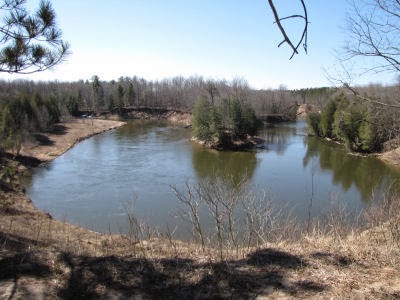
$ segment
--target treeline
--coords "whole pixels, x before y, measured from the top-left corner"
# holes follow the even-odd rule
[[[251,89],[244,80],[235,80],[231,82],[214,80],[206,80],[201,77],[184,78],[180,77],[158,81],[148,81],[137,77],[127,78],[121,78],[117,81],[101,81],[98,76],[93,76],[91,80],[72,82],[37,82],[21,80],[9,81],[0,81],[0,152],[6,149],[18,153],[22,141],[34,132],[46,130],[61,119],[70,116],[79,116],[86,112],[97,116],[106,113],[117,113],[121,115],[128,109],[152,108],[184,111],[191,112],[198,100],[204,98],[216,104],[233,99],[245,99],[258,114],[278,113],[287,114],[294,118],[296,106],[300,98],[289,91],[283,89],[275,91],[260,91]]]
[[[60,103],[67,107],[70,114],[76,115],[83,111],[99,114],[109,111],[122,114],[126,108],[156,108],[177,110],[191,112],[198,100],[204,97],[215,103],[219,103],[225,99],[246,98],[255,111],[257,115],[276,114],[286,115],[289,120],[296,117],[297,105],[304,103],[323,103],[334,90],[329,88],[307,89],[295,91],[288,90],[284,87],[274,90],[257,90],[250,88],[246,81],[237,79],[232,81],[203,79],[203,77],[191,77],[187,78],[179,77],[157,81],[150,81],[136,77],[122,77],[116,81],[103,81],[97,76],[93,76],[91,80],[72,82],[36,82],[19,80],[15,81],[0,81],[0,102],[12,99],[17,95],[25,94],[30,95],[37,93],[44,97],[51,96],[57,98]]]
[[[60,119],[70,116],[78,116],[84,113],[99,115],[109,113],[116,113],[122,115],[129,109],[154,108],[191,112],[200,99],[204,99],[218,106],[234,103],[234,99],[240,99],[241,103],[247,103],[253,110],[257,117],[268,115],[281,115],[290,120],[296,118],[297,110],[300,104],[312,104],[316,110],[322,110],[330,99],[341,92],[339,88],[319,88],[295,90],[289,90],[282,86],[278,89],[272,90],[259,90],[253,89],[243,80],[237,79],[230,81],[205,79],[199,76],[186,78],[178,77],[155,81],[150,81],[137,77],[122,77],[115,81],[103,81],[97,76],[93,76],[90,80],[71,82],[36,82],[23,80],[7,81],[0,81],[0,114],[1,134],[0,147],[10,147],[18,148],[19,141],[27,133],[38,130],[44,130]],[[384,87],[377,85],[371,85],[362,89],[367,93],[377,95],[382,99],[392,99],[398,92],[398,87]],[[13,134],[17,138],[11,143]]]
[[[32,132],[48,130],[52,125],[59,122],[62,114],[60,108],[60,104],[57,98],[53,96],[47,96],[43,97],[37,93],[33,95],[24,94],[16,95],[11,99],[9,99],[0,103],[0,153],[6,149],[11,150],[14,154],[18,154],[20,150],[21,144]]]
[[[368,96],[370,101],[361,101],[359,97],[348,94],[346,95],[342,93],[328,101],[321,112],[316,112],[309,114],[307,121],[310,129],[315,135],[335,140],[344,143],[349,150],[360,152],[377,152],[382,150],[385,142],[400,136],[400,108],[390,108],[390,105],[397,97],[389,98],[380,97],[378,102],[374,100],[373,96]]]

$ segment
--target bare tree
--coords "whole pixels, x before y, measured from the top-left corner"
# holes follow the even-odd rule
[[[348,61],[360,57],[365,57],[369,58],[370,66],[364,68],[363,72],[380,72],[389,71],[400,72],[400,1],[396,0],[351,0],[351,10],[347,17],[347,30],[349,37],[344,48],[344,53],[343,60]]]
[[[368,74],[384,72],[398,74],[400,70],[400,1],[396,0],[350,0],[351,7],[346,20],[348,39],[340,55],[340,61],[350,81],[354,75],[350,74],[348,66],[361,74]],[[389,101],[378,97],[360,93],[360,89],[353,87],[343,79],[339,79],[343,86],[358,99],[361,101],[382,107],[400,109],[400,99],[396,96]],[[365,58],[360,67],[360,58]]]

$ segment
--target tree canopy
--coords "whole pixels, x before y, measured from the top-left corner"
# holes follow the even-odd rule
[[[253,136],[257,133],[260,123],[256,116],[253,108],[247,102],[247,100],[240,100],[236,97],[229,99],[224,99],[218,104],[215,103],[204,97],[198,101],[193,110],[193,129],[195,137],[206,142],[211,142],[216,145],[230,145],[233,139],[242,138],[248,135]]]
[[[27,74],[46,70],[54,66],[63,60],[68,53],[69,45],[62,40],[62,31],[57,27],[56,20],[56,14],[49,1],[41,1],[38,8],[35,12],[30,14],[25,7],[26,0],[2,0],[0,6],[0,14],[3,22],[0,26],[0,72]]]
[[[360,152],[379,152],[384,148],[384,144],[392,139],[396,135],[399,130],[399,112],[395,110],[378,110],[376,104],[374,107],[372,104],[366,105],[358,101],[354,101],[354,97],[341,94],[329,100],[325,106],[321,113],[312,113],[308,116],[307,121],[312,133],[318,136],[327,138],[342,142],[347,146],[349,150]]]

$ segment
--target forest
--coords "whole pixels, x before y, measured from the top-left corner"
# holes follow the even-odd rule
[[[383,143],[395,137],[399,131],[398,111],[385,106],[361,102],[347,88],[327,87],[289,90],[283,85],[279,89],[259,90],[251,88],[244,79],[236,79],[231,81],[206,79],[202,77],[176,77],[159,81],[151,81],[136,77],[122,77],[115,81],[103,81],[96,75],[89,80],[72,82],[36,82],[24,80],[10,81],[0,81],[0,126],[1,148],[17,153],[22,141],[34,132],[50,130],[53,124],[70,117],[79,117],[83,115],[106,118],[113,113],[123,118],[128,110],[148,109],[169,110],[184,112],[192,112],[198,102],[205,101],[222,107],[224,103],[235,103],[251,109],[257,118],[265,118],[265,116],[281,116],[283,120],[296,120],[298,107],[302,104],[307,104],[314,112],[308,120],[314,134],[344,142],[353,150],[367,152],[379,151],[383,149]],[[392,86],[372,85],[357,88],[360,94],[367,94],[388,104],[393,103],[399,88],[396,84]],[[347,132],[350,126],[348,122],[356,126],[357,135]]]
[[[158,109],[191,112],[200,99],[205,99],[213,103],[218,104],[234,99],[251,107],[258,117],[268,115],[281,115],[286,120],[295,120],[298,106],[303,103],[313,103],[321,108],[331,94],[335,93],[336,88],[324,88],[297,90],[289,90],[284,87],[274,90],[254,90],[243,80],[236,80],[230,81],[205,79],[201,77],[192,77],[188,78],[178,77],[157,81],[149,81],[142,78],[134,77],[130,78],[122,77],[117,81],[101,81],[98,76],[93,76],[91,80],[72,82],[37,82],[21,80],[15,81],[0,81],[0,125],[1,147],[10,149],[17,154],[22,141],[36,131],[41,131],[49,130],[54,123],[66,118],[87,115],[95,117],[106,117],[113,113],[123,118],[127,110],[136,109]]]

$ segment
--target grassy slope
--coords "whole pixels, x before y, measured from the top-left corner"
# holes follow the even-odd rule
[[[225,257],[221,262],[213,249],[207,249],[204,253],[198,245],[155,236],[145,241],[138,241],[125,236],[101,234],[55,220],[35,207],[20,190],[9,192],[0,192],[1,199],[14,203],[0,208],[0,298],[72,298],[124,297],[131,296],[146,299],[161,298],[165,299],[188,298],[200,299],[211,298],[316,298],[400,298],[400,245],[389,229],[394,229],[389,223],[381,223],[369,230],[338,235],[338,228],[334,227],[326,234],[312,233],[292,242],[284,241],[266,244],[256,249],[244,249],[236,253],[225,252]],[[80,121],[62,125],[67,129],[58,134],[46,136],[51,143],[44,145],[35,145],[36,153],[44,153],[42,146],[46,146],[46,153],[54,153],[50,146],[59,145],[56,140],[69,140],[72,132],[77,132],[76,141],[82,139],[82,129],[75,131]],[[108,129],[94,125],[87,136]],[[66,150],[59,146],[58,153],[62,153]],[[100,120],[94,120],[94,124],[100,124]],[[63,145],[69,148],[69,142]]]

